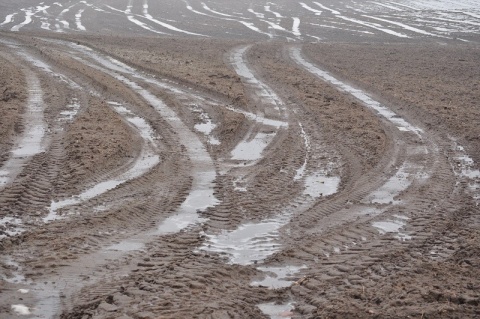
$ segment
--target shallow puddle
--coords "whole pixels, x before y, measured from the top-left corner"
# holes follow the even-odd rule
[[[406,225],[406,221],[410,219],[406,216],[398,215],[393,215],[394,219],[383,221],[377,221],[372,223],[372,226],[376,228],[380,234],[395,233],[394,237],[402,241],[413,239],[411,236],[401,231]]]
[[[254,102],[258,101],[262,106],[266,107],[270,111],[274,111],[278,117],[285,117],[285,107],[282,101],[272,89],[264,83],[257,79],[246,63],[245,59],[245,55],[250,46],[245,46],[234,50],[231,56],[231,62],[236,72],[247,86],[251,88],[254,93],[252,98]],[[257,121],[255,114],[251,114],[247,112],[242,112],[246,117],[254,120],[259,124],[268,125],[270,132],[266,133],[261,131],[252,136],[248,135],[231,151],[231,160],[253,161],[257,161],[261,159],[264,151],[277,135],[279,127],[288,126],[288,123],[276,120],[268,120],[260,116],[260,120]]]
[[[104,249],[107,250],[113,250],[126,252],[131,251],[142,250],[145,246],[146,245],[142,242],[128,241],[123,241],[119,243],[112,245]]]
[[[296,274],[301,270],[308,268],[305,266],[298,267],[294,266],[286,266],[282,267],[258,267],[257,269],[265,273],[265,278],[258,281],[254,281],[250,284],[253,286],[260,286],[267,287],[270,289],[275,289],[287,287],[291,286],[295,280],[292,276]]]
[[[228,254],[231,264],[249,265],[263,260],[278,251],[281,246],[276,241],[279,229],[289,221],[289,216],[283,216],[276,219],[267,220],[257,223],[244,224],[235,230],[231,231],[224,231],[217,235],[212,235],[204,234],[209,238],[200,249],[213,252]]]
[[[69,108],[65,111],[60,112],[61,117],[58,119],[61,121],[72,121],[78,112],[80,108],[80,104],[76,98],[73,98],[71,103],[66,107]]]
[[[305,187],[304,194],[312,197],[317,198],[321,196],[328,196],[333,194],[337,192],[340,184],[340,177],[336,176],[328,176],[323,172],[317,172],[307,176],[305,179]]]
[[[294,180],[299,180],[303,178],[306,168],[308,162],[309,154],[311,150],[311,146],[309,138],[306,133],[302,124],[298,123],[300,127],[301,131],[301,137],[303,138],[305,149],[305,158],[304,162],[300,168],[296,170],[296,175],[294,176]]]
[[[240,142],[231,153],[232,157],[230,159],[235,160],[256,161],[262,158],[262,154],[265,149],[273,140],[277,133],[257,133],[252,140],[244,141]]]
[[[208,140],[210,144],[215,145],[220,145],[220,141],[216,138],[212,136],[212,133],[214,129],[215,129],[217,125],[213,123],[210,119],[207,119],[205,123],[201,123],[197,124],[194,126],[195,130],[196,130],[202,133],[208,137]]]
[[[409,188],[414,181],[420,181],[428,179],[429,175],[424,170],[424,166],[415,164],[406,161],[395,174],[384,184],[379,188],[367,196],[362,202],[365,203],[392,204],[398,204],[402,201],[397,198],[401,193]]]
[[[15,314],[20,315],[30,315],[31,313],[30,308],[26,306],[21,304],[16,304],[18,305],[12,305],[11,308]]]
[[[474,160],[470,156],[466,154],[466,150],[462,146],[458,145],[454,138],[450,137],[450,138],[454,144],[454,156],[453,161],[451,164],[454,172],[456,176],[465,180],[468,186],[468,189],[471,193],[473,198],[476,202],[477,206],[480,205],[480,170],[476,169]]]
[[[197,172],[193,187],[189,194],[178,210],[175,213],[175,215],[169,217],[161,223],[157,230],[156,234],[160,235],[174,233],[186,228],[191,225],[204,222],[206,220],[199,216],[198,212],[203,211],[210,207],[216,206],[219,202],[214,195],[214,191],[211,185],[216,177],[216,173],[211,171],[206,171],[204,172]]]
[[[2,279],[7,282],[10,283],[15,284],[19,284],[23,283],[23,284],[27,283],[25,276],[24,277],[21,266],[9,257],[6,257],[5,265],[10,266],[8,267],[12,269],[8,277],[7,276],[2,274]]]
[[[4,229],[2,234],[0,234],[0,240],[7,237],[14,236],[18,235],[24,232],[25,230],[23,227],[23,223],[21,219],[12,217],[5,217],[0,219],[0,227]]]
[[[293,312],[292,312],[294,308],[293,303],[282,304],[278,304],[271,302],[273,303],[266,303],[257,305],[264,314],[268,316],[272,319],[287,319],[292,317],[293,316]]]

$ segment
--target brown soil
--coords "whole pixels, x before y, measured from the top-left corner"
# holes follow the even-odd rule
[[[326,84],[319,81],[313,76],[302,70],[288,61],[287,53],[282,51],[283,44],[262,44],[254,47],[249,56],[259,67],[259,73],[265,73],[264,77],[268,79],[270,83],[287,97],[292,106],[298,107],[308,118],[312,125],[316,125],[318,130],[334,145],[340,145],[351,152],[356,161],[360,161],[362,169],[368,170],[376,165],[385,149],[387,141],[379,119],[357,102]]]
[[[452,46],[437,44],[389,44],[330,44],[321,45],[309,44],[304,47],[307,55],[336,74],[373,92],[395,105],[397,110],[413,119],[420,117],[424,126],[431,131],[447,133],[467,143],[469,153],[474,157],[476,162],[480,161],[480,121],[480,111],[478,107],[480,96],[480,70],[477,66],[480,62],[479,47],[467,45]]]
[[[27,93],[25,90],[26,86],[24,76],[20,69],[14,67],[11,56],[7,60],[2,54],[0,57],[0,86],[1,90],[0,95],[0,147],[1,161],[5,160],[5,155],[10,148],[14,140],[15,135],[19,134],[22,130],[22,125],[21,116]]]
[[[118,167],[130,161],[139,151],[139,141],[138,137],[134,136],[129,126],[120,117],[117,113],[113,111],[107,103],[97,98],[91,98],[88,102],[88,107],[72,124],[67,130],[64,142],[65,146],[66,155],[69,160],[65,162],[61,176],[68,175],[69,183],[74,185],[83,184],[85,178],[90,178],[99,174],[107,169]]]
[[[424,129],[421,135],[401,130],[346,93],[316,77],[290,57],[291,43],[275,42],[251,43],[241,61],[255,77],[249,78],[236,71],[231,54],[248,43],[244,41],[136,37],[55,35],[53,42],[41,36],[11,35],[31,57],[50,65],[52,74],[24,61],[10,48],[2,46],[0,77],[4,94],[0,106],[0,144],[7,159],[29,93],[19,66],[39,76],[43,87],[47,128],[45,151],[25,159],[20,175],[0,190],[1,218],[14,217],[21,220],[22,234],[13,234],[16,222],[9,221],[1,225],[0,295],[0,318],[13,318],[13,303],[48,312],[49,317],[89,319],[132,318],[268,318],[257,306],[263,303],[294,303],[291,318],[478,318],[480,297],[478,191],[470,186],[479,180],[458,174],[459,150],[450,138],[455,138],[475,160],[479,160],[478,60],[477,47],[464,46],[364,44],[304,44],[302,52],[308,61],[365,90],[409,122]],[[291,218],[278,232],[258,236],[251,246],[267,250],[276,245],[280,248],[267,257],[244,265],[229,262],[229,253],[198,249],[218,245],[210,236],[241,228],[246,224],[266,220],[275,223],[281,211],[291,213]],[[53,214],[58,220],[42,220],[52,213],[51,204],[78,194],[106,181],[114,181],[138,163],[148,145],[160,161],[142,174],[92,198],[67,205]],[[340,187],[334,195],[313,197],[305,194],[306,177],[296,177],[306,159],[305,175],[328,166],[328,175],[341,177]],[[266,277],[260,267],[279,267],[305,266],[289,279],[293,285],[277,289],[251,286],[252,281]],[[256,132],[274,136],[257,161],[231,160],[232,151],[239,143],[251,141]],[[204,218],[180,231],[166,234],[157,232],[159,225],[191,206],[198,208],[193,217]],[[205,209],[189,197],[209,185],[200,178],[210,174],[207,156],[217,175],[210,188],[219,202]],[[146,138],[106,102],[114,100],[141,119],[154,133]],[[409,177],[398,182],[403,187],[387,202],[374,202],[370,194],[380,192],[398,175]],[[403,239],[395,232],[382,233],[372,224],[400,219]],[[79,100],[80,110],[70,122],[59,118],[71,99]],[[128,73],[107,64],[108,57],[116,58],[138,70]],[[210,136],[196,129],[196,124],[205,123],[206,116],[215,125]],[[283,123],[277,127],[256,122],[263,117]],[[199,138],[185,140],[185,131]],[[19,274],[29,281],[13,280]],[[32,290],[23,296],[19,288]],[[272,103],[271,91],[279,97]],[[221,144],[209,143],[212,136]]]

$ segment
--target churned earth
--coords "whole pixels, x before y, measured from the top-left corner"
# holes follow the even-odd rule
[[[333,1],[266,2],[172,1],[67,1],[34,3],[23,1],[0,4],[0,95],[0,318],[357,318],[475,318],[480,316],[480,216],[480,130],[480,50],[478,43],[480,12],[473,1],[367,1],[338,3]]]

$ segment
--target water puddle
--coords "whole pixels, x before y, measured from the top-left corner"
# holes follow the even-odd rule
[[[253,114],[253,113],[227,106],[226,108],[231,111],[236,113],[243,114],[244,116],[250,120],[262,125],[269,126],[274,127],[272,128],[278,129],[284,127],[288,127],[288,123],[286,121],[282,121],[273,119],[266,118],[260,114]]]
[[[296,175],[294,176],[294,180],[299,180],[303,178],[306,168],[308,162],[309,154],[311,150],[311,146],[310,141],[301,123],[299,123],[299,125],[301,129],[301,137],[302,137],[304,141],[305,151],[306,153],[304,162],[300,168],[296,170]]]
[[[84,25],[83,25],[81,20],[84,9],[80,9],[75,15],[75,22],[78,30],[81,31],[86,31],[86,29]]]
[[[12,305],[11,308],[15,314],[20,315],[30,315],[31,313],[30,308],[24,305],[20,304],[16,305]]]
[[[242,79],[252,90],[254,93],[253,101],[259,103],[270,111],[273,111],[279,117],[284,117],[285,109],[284,104],[274,91],[268,86],[255,77],[245,61],[245,54],[250,47],[246,46],[234,50],[231,56],[231,62],[236,72]],[[252,114],[247,112],[243,112],[246,117],[255,120],[258,124],[267,125],[268,131],[260,130],[252,135],[248,134],[231,152],[232,160],[251,161],[256,161],[260,160],[265,149],[271,144],[278,132],[278,128],[288,126],[287,122],[275,120],[268,120],[259,115],[260,119],[257,121],[257,115]]]
[[[200,36],[205,37],[209,37],[207,36],[202,34],[190,32],[185,30],[180,29],[174,26],[158,20],[154,18],[148,12],[148,0],[144,0],[143,7],[143,16],[147,19],[163,27],[172,31],[178,32],[186,34]]]
[[[288,223],[290,216],[284,215],[274,219],[270,219],[257,223],[249,223],[239,226],[236,230],[230,231],[223,231],[219,234],[214,235],[204,234],[208,239],[199,249],[228,255],[230,264],[249,265],[261,261],[280,250],[281,245],[276,242],[279,235],[279,229]]]
[[[301,35],[302,35],[300,31],[300,25],[301,21],[300,18],[296,17],[293,17],[292,33],[297,37],[301,39]]]
[[[2,234],[0,234],[0,240],[9,237],[18,235],[24,232],[25,230],[23,227],[23,223],[21,219],[12,217],[5,217],[0,219],[0,229],[2,232]]]
[[[308,268],[305,265],[300,267],[293,266],[273,267],[258,267],[257,269],[265,273],[265,278],[259,281],[254,281],[250,284],[253,286],[260,286],[267,287],[270,289],[275,289],[289,287],[295,282],[295,278],[291,278],[301,270]]]
[[[244,192],[248,191],[245,185],[244,178],[245,177],[241,176],[237,178],[233,181],[233,186],[235,191]]]
[[[300,212],[308,210],[315,203],[316,199],[310,196],[301,195],[296,202],[303,203],[297,207],[292,206],[285,209],[278,216],[255,223],[247,223],[243,224],[233,231],[224,230],[217,234],[211,234],[201,233],[208,238],[198,250],[202,250],[221,254],[228,258],[228,263],[243,265],[261,264],[265,259],[281,250],[282,246],[279,240],[280,230],[283,226],[287,225],[295,212]],[[293,276],[307,266],[293,266],[288,265],[275,267],[263,266],[256,268],[264,273],[264,279],[252,282],[251,286],[263,286],[273,289],[288,287],[294,282]],[[328,190],[333,192],[335,186]]]
[[[202,222],[204,220],[197,214],[209,207],[216,206],[219,202],[214,195],[214,181],[217,175],[213,161],[203,144],[195,133],[189,130],[187,126],[181,121],[177,114],[160,99],[137,83],[120,74],[120,73],[131,76],[158,87],[180,95],[187,99],[196,98],[196,96],[161,82],[154,78],[142,75],[133,68],[127,65],[110,57],[105,57],[96,53],[91,49],[81,45],[65,42],[67,46],[73,49],[72,53],[76,59],[89,66],[107,74],[120,81],[137,93],[155,109],[170,125],[176,132],[181,142],[185,147],[187,154],[191,161],[193,174],[192,188],[190,193],[175,214],[162,222],[155,234],[159,235],[177,232],[191,225]],[[77,55],[81,53],[97,62],[99,65],[94,64],[87,61]]]
[[[194,129],[204,134],[208,139],[209,144],[214,145],[220,145],[221,143],[217,138],[212,135],[212,133],[217,126],[218,125],[214,124],[210,118],[207,113],[203,112],[204,111],[195,105],[194,112],[200,113],[200,118],[201,116],[202,123],[196,124],[194,127]]]
[[[398,215],[393,215],[394,218],[390,220],[373,222],[372,226],[378,230],[380,234],[395,233],[394,237],[401,241],[410,240],[413,238],[411,236],[401,231],[406,225],[406,221],[410,219],[406,216]]]
[[[257,133],[251,140],[243,141],[238,144],[231,152],[231,159],[234,160],[252,161],[256,161],[262,158],[262,154],[267,146],[272,142],[276,135],[276,133]]]
[[[3,275],[2,273],[2,279],[6,282],[13,284],[26,284],[27,282],[25,277],[23,274],[22,267],[17,263],[9,257],[6,257],[5,263],[11,271],[10,270],[9,276]]]
[[[272,303],[274,302],[270,303],[266,303],[257,305],[264,314],[268,316],[272,319],[288,319],[292,317],[293,315],[294,306],[293,303],[282,304]]]
[[[216,206],[219,202],[214,195],[214,191],[212,187],[212,184],[216,177],[216,172],[207,170],[202,172],[197,171],[193,187],[189,194],[178,210],[176,211],[175,215],[171,216],[161,223],[157,230],[157,234],[160,235],[174,233],[184,229],[191,225],[204,222],[206,220],[198,215],[198,213],[204,211],[210,207]]]
[[[18,14],[19,13],[15,13],[7,15],[4,21],[5,22],[0,23],[0,26],[11,23],[13,20],[14,16]]]
[[[41,319],[55,318],[59,315],[58,311],[59,311],[61,303],[61,297],[59,288],[55,284],[51,283],[44,282],[43,285],[39,282],[34,290],[36,294],[41,299],[35,305],[32,309],[33,311],[34,318],[43,318]],[[65,280],[65,287],[61,288],[67,288],[66,286],[67,282]],[[58,280],[59,282],[64,281],[59,278]]]
[[[401,168],[397,171],[395,175],[390,178],[386,183],[365,198],[362,202],[367,203],[392,204],[398,204],[402,201],[395,199],[400,193],[408,188],[411,184],[410,175],[407,171],[408,167],[408,163],[404,163]]]
[[[74,118],[78,112],[80,108],[80,104],[77,98],[73,98],[71,103],[68,105],[67,106],[67,110],[60,112],[61,117],[57,120],[62,121],[73,121]]]
[[[328,196],[333,194],[337,192],[340,184],[340,177],[336,176],[328,176],[328,173],[322,171],[316,172],[309,175],[305,178],[305,187],[304,194],[316,198],[323,196]]]
[[[458,174],[462,176],[471,179],[480,178],[480,170],[476,169],[474,169],[474,162],[472,158],[467,155],[460,155],[455,158],[461,170]]]
[[[469,156],[466,153],[465,149],[461,146],[457,144],[453,138],[451,138],[455,145],[454,149],[455,155],[453,159],[452,167],[454,172],[456,176],[467,181],[468,188],[476,202],[477,206],[480,205],[480,170],[476,169],[474,160]]]
[[[252,86],[255,91],[257,96],[262,98],[263,103],[271,105],[274,110],[280,111],[280,108],[284,109],[283,103],[274,91],[267,85],[259,80],[255,76],[249,68],[246,62],[244,57],[250,46],[247,46],[236,49],[232,54],[231,61],[232,59],[232,64],[237,74],[248,84]]]
[[[143,242],[127,241],[123,241],[119,243],[112,245],[104,249],[107,251],[112,250],[117,251],[121,251],[125,252],[141,250],[146,246]]]

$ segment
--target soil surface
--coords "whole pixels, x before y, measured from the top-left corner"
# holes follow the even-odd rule
[[[0,318],[144,319],[169,318],[480,318],[480,93],[479,10],[471,1],[441,1],[433,5],[425,1],[399,0],[395,2],[278,1],[274,3],[233,1],[97,1],[32,3],[26,0],[0,3],[0,85]]]

